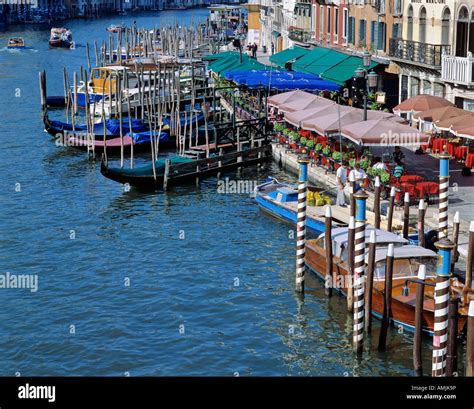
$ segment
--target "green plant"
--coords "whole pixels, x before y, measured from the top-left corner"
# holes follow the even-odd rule
[[[322,150],[322,152],[325,156],[329,156],[331,154],[331,150],[329,146],[325,146]]]
[[[383,170],[381,171],[379,176],[382,183],[387,183],[390,179],[390,174],[387,172]]]
[[[286,128],[284,124],[282,123],[276,122],[274,125],[274,130],[277,132],[281,132],[285,130]]]
[[[294,131],[289,131],[288,136],[292,141],[298,141],[299,137],[299,136],[298,132]]]
[[[332,159],[337,162],[339,162],[341,160],[342,156],[341,152],[336,151],[332,153]]]
[[[305,146],[306,144],[307,146],[307,142],[309,140],[305,137],[301,137],[299,141],[301,145]]]
[[[356,161],[354,160],[356,159],[350,159],[349,162],[349,167],[352,168],[354,167]]]
[[[323,147],[321,143],[317,143],[315,147],[315,151],[318,152],[322,151]]]
[[[370,161],[368,160],[364,160],[360,161],[360,167],[365,170],[366,169],[370,166]]]
[[[306,146],[309,149],[313,149],[315,145],[314,140],[310,140],[312,139],[308,140],[307,139]]]

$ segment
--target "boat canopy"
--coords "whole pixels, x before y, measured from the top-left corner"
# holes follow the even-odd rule
[[[375,229],[376,235],[376,244],[388,244],[390,243],[403,245],[408,243],[408,241],[402,237],[394,233],[388,232],[384,230],[378,229],[371,227],[367,227],[365,230],[365,239],[367,244],[369,240],[371,232]],[[331,234],[333,242],[339,246],[337,247],[343,247],[347,246],[348,238],[348,227],[341,227],[339,228],[332,229],[332,234]],[[319,236],[319,238],[324,237],[324,233]]]
[[[394,259],[420,258],[437,258],[438,254],[433,251],[420,246],[412,245],[404,245],[406,246],[394,247]],[[375,263],[386,260],[388,248],[386,247],[376,248]]]

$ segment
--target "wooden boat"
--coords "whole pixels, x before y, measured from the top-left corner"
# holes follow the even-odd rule
[[[103,176],[119,183],[126,184],[143,189],[160,189],[163,187],[164,175],[166,159],[161,158],[155,161],[156,180],[154,177],[152,163],[131,169],[115,167],[110,167],[103,159],[101,163],[101,172]],[[192,162],[194,159],[178,156],[173,156],[168,158],[171,162],[173,164]]]
[[[406,245],[407,241],[398,235],[382,230],[370,228],[365,230],[366,242],[368,244],[371,230],[376,230],[376,249],[374,279],[372,297],[372,314],[379,318],[383,315],[384,303],[385,269],[388,244],[393,242],[394,248],[394,260],[392,298],[392,311],[391,322],[410,331],[414,331],[415,319],[416,283],[412,281],[417,278],[418,269],[420,264],[425,264],[427,284],[425,288],[425,293],[423,317],[423,331],[432,336],[434,324],[434,291],[435,275],[438,257],[437,253],[425,248],[413,245]],[[306,245],[306,266],[322,279],[333,283],[333,288],[345,296],[349,287],[352,283],[347,262],[347,245],[348,227],[332,229],[331,235],[333,246],[333,277],[326,279],[326,262],[324,240],[324,234],[320,235],[317,239],[308,241]],[[466,322],[467,314],[467,305],[459,309],[458,329],[462,330]],[[457,278],[451,278],[451,286],[459,289],[461,285]]]
[[[50,120],[47,113],[43,117],[45,131],[56,138],[61,138],[66,135],[73,136],[84,136],[87,132],[87,125],[75,124],[73,128],[72,123],[65,122],[54,120]],[[131,128],[129,118],[125,116],[122,120],[122,132],[124,136],[130,131],[135,133],[149,131],[149,127],[139,119],[131,119]],[[114,119],[109,119],[105,121],[105,134],[106,138],[111,139],[120,136],[120,120]],[[103,139],[104,135],[104,123],[100,122],[93,125],[92,135],[93,139]]]
[[[122,32],[126,31],[126,27],[122,24],[120,25],[116,25],[112,24],[112,25],[106,28],[106,31],[111,33],[115,33]]]
[[[72,37],[72,33],[69,29],[63,28],[52,28],[51,31],[49,43],[50,47],[61,48],[67,48],[69,49],[74,47],[74,43]]]
[[[256,187],[256,200],[261,209],[275,217],[295,225],[297,221],[297,207],[298,191],[296,186],[286,183],[280,182],[274,178],[270,177],[268,181]],[[325,223],[324,214],[322,208],[307,207],[306,229],[317,235],[321,234],[325,228]],[[308,187],[309,191],[319,192],[322,190],[314,187]],[[335,220],[336,224],[342,225],[342,222]]]
[[[24,49],[25,47],[25,43],[23,38],[19,37],[13,37],[8,40],[7,47],[9,49]]]
[[[80,135],[78,136],[73,134],[71,135],[66,134],[62,140],[63,146],[70,147],[83,151],[92,151],[92,146],[93,144],[95,153],[101,153],[106,150],[107,155],[120,155],[123,146],[124,153],[129,153],[133,145],[133,152],[136,153],[148,152],[151,150],[150,131],[145,132],[135,133],[128,133],[121,138],[117,137],[104,140],[102,139],[87,139],[87,134]],[[159,146],[162,148],[168,148],[175,145],[175,140],[171,140],[169,134],[162,131],[159,135],[160,139]],[[153,134],[153,138],[159,137],[157,135]]]

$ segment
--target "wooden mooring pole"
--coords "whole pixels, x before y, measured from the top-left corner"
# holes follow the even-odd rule
[[[422,247],[426,247],[425,246],[424,221],[426,212],[425,209],[425,204],[424,199],[420,199],[418,209],[418,226],[417,224],[418,232],[418,245]]]
[[[372,230],[370,235],[368,255],[367,274],[366,298],[365,307],[365,330],[367,334],[371,334],[372,324],[372,296],[375,265],[376,238],[376,231]]]
[[[454,246],[451,263],[451,273],[454,273],[455,265],[458,260],[459,256],[458,249],[459,236],[460,222],[460,215],[458,211],[457,211],[454,216],[453,221],[453,227],[452,240],[454,244]]]
[[[394,186],[392,186],[390,192],[389,204],[388,211],[387,230],[388,232],[392,232],[393,217],[395,197],[396,191]]]
[[[446,376],[450,377],[457,373],[457,352],[458,330],[458,311],[459,299],[456,297],[452,297],[449,299],[448,318],[448,332],[447,349],[446,372]]]
[[[374,225],[376,229],[380,229],[380,224],[381,220],[380,213],[380,177],[376,175],[375,179],[375,183],[374,202],[374,208],[375,216]]]
[[[469,306],[468,317],[467,332],[466,353],[465,376],[474,377],[474,302],[471,302]]]
[[[386,258],[385,278],[384,295],[384,308],[380,332],[378,347],[378,351],[385,351],[386,347],[386,342],[388,329],[391,315],[392,293],[392,285],[394,257],[394,246],[391,242],[388,247]]]
[[[298,157],[299,169],[298,196],[297,225],[296,265],[296,291],[302,293],[304,292],[305,257],[306,219],[306,204],[308,169],[309,158],[306,151],[304,149]]]
[[[354,299],[354,285],[353,287],[354,279],[354,257],[355,235],[355,216],[350,216],[348,228],[348,257],[347,262],[349,274],[350,282],[347,288],[347,308],[349,313],[353,313]]]
[[[418,376],[422,376],[422,339],[423,319],[424,293],[425,289],[426,267],[424,264],[420,264],[418,272],[418,279],[416,291],[415,320],[415,325],[413,351],[413,361],[414,369],[417,375]]]
[[[334,284],[333,279],[333,260],[332,241],[332,237],[331,233],[332,229],[332,215],[331,206],[327,205],[325,212],[325,246],[326,268],[325,292],[327,296],[332,296],[332,289]]]
[[[405,192],[404,197],[404,203],[403,224],[403,238],[408,239],[409,229],[410,208],[410,196],[408,192]]]

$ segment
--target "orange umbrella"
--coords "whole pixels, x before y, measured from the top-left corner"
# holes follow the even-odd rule
[[[462,109],[456,107],[450,106],[446,106],[442,107],[434,108],[426,111],[422,111],[413,115],[414,120],[421,120],[430,122],[435,123],[446,119],[460,116],[466,113],[466,111]]]
[[[455,129],[460,128],[464,128],[470,126],[474,126],[474,114],[464,110],[464,114],[459,116],[445,119],[437,122],[433,125],[439,130],[443,130],[447,131],[451,130],[451,128]]]
[[[341,132],[342,136],[347,138],[359,145],[374,146],[417,146],[423,143],[428,143],[430,138],[429,136],[408,125],[391,120],[387,118],[382,118],[358,122],[342,127]]]
[[[424,94],[409,98],[398,105],[392,110],[397,113],[402,113],[417,112],[426,111],[435,108],[450,106],[454,106],[455,105],[443,98],[438,97]]]

